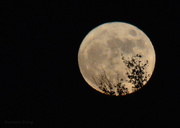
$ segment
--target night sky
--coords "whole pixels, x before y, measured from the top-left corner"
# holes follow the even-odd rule
[[[66,128],[82,127],[83,128],[107,127],[111,128],[120,127],[140,128],[169,126],[173,128],[180,127],[179,121],[180,113],[180,91],[179,74],[180,70],[179,65],[179,48],[180,44],[179,40],[180,28],[180,6],[177,0],[147,1],[141,2],[128,0],[115,2],[111,1],[74,1],[63,0],[59,1],[49,1],[36,2],[26,1],[21,3],[15,1],[11,2],[5,1],[0,2],[0,74],[0,127],[14,127],[19,126],[31,128],[38,127],[51,128],[55,127]],[[144,31],[151,40],[156,52],[156,63],[154,72],[150,80],[145,87],[135,93],[125,96],[118,97],[105,95],[98,92],[91,88],[84,80],[79,70],[77,58],[78,50],[81,43],[86,34],[95,27],[103,23],[112,21],[120,21],[132,24]]]

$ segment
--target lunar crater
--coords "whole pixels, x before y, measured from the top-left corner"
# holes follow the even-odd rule
[[[133,36],[137,36],[137,34],[135,30],[131,29],[130,31],[129,29],[129,34]]]

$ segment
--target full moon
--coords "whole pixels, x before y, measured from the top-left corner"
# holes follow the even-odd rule
[[[127,23],[121,22],[109,22],[100,25],[90,31],[83,40],[80,46],[78,53],[78,62],[80,71],[82,75],[85,80],[91,87],[100,92],[109,95],[120,96],[129,94],[135,92],[143,87],[149,80],[154,70],[155,62],[155,53],[154,48],[150,40],[144,32],[138,28],[133,25]]]

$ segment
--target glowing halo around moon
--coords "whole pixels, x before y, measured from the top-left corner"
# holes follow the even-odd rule
[[[109,22],[98,26],[89,32],[83,40],[80,46],[78,54],[78,62],[80,71],[82,75],[85,80],[91,87],[100,92],[109,95],[119,96],[129,94],[134,92],[140,89],[147,83],[151,76],[154,70],[155,62],[155,53],[154,48],[150,40],[144,32],[138,28],[130,24],[122,22]]]

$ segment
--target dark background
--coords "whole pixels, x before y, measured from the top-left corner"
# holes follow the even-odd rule
[[[174,0],[150,1],[145,1],[141,2],[128,0],[122,1],[82,1],[62,1],[42,1],[34,2],[25,0],[25,2],[7,1],[0,1],[0,73],[0,127],[43,127],[51,128],[55,127],[66,128],[80,127],[84,128],[89,127],[111,127],[109,128],[121,127],[140,128],[169,126],[175,128],[180,126],[178,122],[180,105],[179,82],[179,58],[180,8],[179,2]],[[80,44],[87,33],[95,27],[103,23],[112,21],[120,21],[130,23],[143,30],[151,40],[154,46],[156,53],[156,64],[154,73],[147,85],[135,93],[121,97],[107,96],[92,89],[84,80],[79,70],[77,59],[77,55]]]

